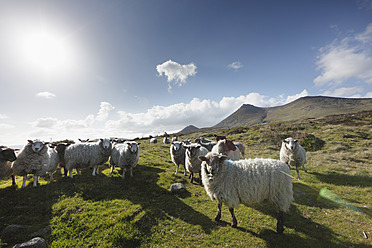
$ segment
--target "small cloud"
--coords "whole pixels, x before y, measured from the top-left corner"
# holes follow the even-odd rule
[[[157,73],[158,71],[159,76],[163,76],[163,75],[167,77],[168,87],[168,91],[170,92],[172,88],[171,84],[172,82],[176,85],[181,86],[186,83],[187,78],[190,76],[195,76],[197,72],[197,70],[196,72],[197,66],[193,63],[182,65],[178,63],[171,60],[169,60],[161,64],[157,65],[156,67]]]
[[[106,102],[101,102],[100,107],[100,109],[97,115],[96,120],[101,121],[103,121],[108,118],[108,116],[111,110],[115,109],[114,108],[110,103]]]
[[[44,91],[46,92],[40,92],[36,94],[37,97],[41,97],[47,99],[52,99],[56,97],[56,95],[52,93],[48,92]]]
[[[0,119],[7,119],[8,117],[4,114],[0,114]]]
[[[237,62],[234,62],[228,65],[227,67],[230,69],[238,70],[239,69],[243,67],[244,66],[240,63],[242,62],[235,61]]]
[[[331,90],[324,91],[322,95],[338,97],[360,97],[360,95],[355,95],[358,93],[360,93],[364,91],[364,89],[360,87],[351,87],[347,88],[339,88],[331,91]]]

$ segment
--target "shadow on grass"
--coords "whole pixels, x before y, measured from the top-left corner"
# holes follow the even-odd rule
[[[292,205],[288,214],[285,215],[284,220],[284,224],[285,230],[283,234],[278,234],[275,232],[276,224],[276,212],[273,207],[262,206],[260,205],[253,208],[271,217],[275,220],[274,222],[273,229],[264,229],[258,233],[246,229],[238,226],[237,229],[248,234],[264,240],[266,243],[266,247],[315,247],[319,248],[326,247],[355,247],[366,248],[370,247],[369,245],[361,244],[360,243],[344,242],[339,239],[338,235],[329,228],[303,216],[296,206]],[[221,225],[231,225],[225,222]],[[295,232],[295,234],[291,231],[292,228]]]
[[[372,178],[368,176],[351,175],[335,173],[335,172],[330,173],[326,174],[322,174],[315,172],[314,172],[310,174],[312,174],[316,176],[320,181],[331,184],[342,186],[349,186],[368,187],[372,187]]]

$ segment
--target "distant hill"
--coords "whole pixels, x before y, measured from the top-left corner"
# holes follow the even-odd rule
[[[309,118],[318,118],[330,115],[345,114],[368,110],[372,110],[372,98],[343,98],[319,96],[309,96],[300,98],[288,104],[276,107],[262,108],[247,104],[242,105],[239,109],[218,124],[213,127],[218,128],[229,127],[248,126],[263,123],[271,123],[287,121],[291,121]]]
[[[198,128],[193,125],[190,125],[186,127],[179,132],[179,133],[183,133],[193,131],[198,129],[200,128]]]

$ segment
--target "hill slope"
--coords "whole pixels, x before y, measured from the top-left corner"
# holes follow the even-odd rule
[[[218,128],[225,127],[229,127],[248,126],[261,123],[269,123],[298,120],[309,118],[318,118],[330,115],[351,113],[368,110],[372,110],[372,98],[342,98],[318,96],[308,96],[296,100],[288,104],[281,106],[266,108],[262,108],[247,104],[242,105],[239,109],[218,124],[214,126]]]

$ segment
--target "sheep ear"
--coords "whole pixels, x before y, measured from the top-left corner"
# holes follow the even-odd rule
[[[297,143],[299,140],[297,139],[293,141]]]
[[[199,156],[199,158],[198,156],[199,160],[203,161],[207,161],[208,159],[204,156]]]
[[[140,142],[136,144],[140,145],[142,143]]]
[[[28,140],[28,143],[33,143],[33,141],[32,140]]]

